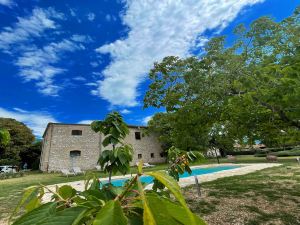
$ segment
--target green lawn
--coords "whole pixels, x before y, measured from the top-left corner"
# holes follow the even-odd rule
[[[45,174],[47,173],[29,172],[23,177],[4,180],[0,180],[0,225],[3,219],[7,218],[14,208],[19,200],[23,189],[30,186],[36,185],[40,183],[47,185],[68,182],[85,179],[83,175],[79,176],[65,177],[60,174],[55,173]],[[230,189],[235,194],[237,198],[241,198],[241,192],[237,192],[245,186],[250,190],[257,192],[262,186],[262,181],[265,171],[241,177],[227,178],[208,183],[203,186],[210,189],[213,185],[215,190],[210,192],[215,193],[219,193],[228,194]],[[237,158],[237,163],[266,162],[265,158],[258,158],[250,156],[241,156]],[[208,201],[208,203],[204,201],[194,209],[202,208],[202,204],[207,205],[202,209],[210,211],[218,205]],[[286,165],[296,165],[294,157],[286,157],[284,158],[279,158],[279,162],[283,163]],[[165,163],[149,169],[145,169],[145,171],[166,169],[167,165]],[[278,169],[268,169],[269,176],[272,176],[272,173],[278,174]],[[271,193],[277,186],[267,184],[267,186]],[[207,164],[216,163],[216,159],[212,159],[205,162]],[[97,172],[99,177],[106,177],[106,175],[101,172]],[[299,182],[298,178],[292,181],[298,184],[294,187],[298,188]],[[279,177],[274,175],[274,180],[283,181]],[[295,193],[290,191],[286,194],[293,196]],[[136,168],[133,167],[131,172],[136,174]],[[257,209],[249,207],[248,210],[254,211]],[[225,159],[221,159],[220,162],[229,162]],[[260,193],[267,195],[268,193],[265,191]],[[287,180],[294,179],[289,177],[288,176]],[[220,189],[225,191],[221,193],[219,189]],[[281,188],[277,190],[283,191]],[[300,190],[296,189],[300,194]],[[298,175],[295,176],[300,176],[300,171]],[[248,180],[251,185],[248,185]],[[283,166],[282,170],[285,171]],[[188,195],[187,198],[189,202]]]
[[[237,224],[254,225],[268,224],[271,225],[293,225],[300,224],[300,167],[294,160],[288,159],[281,160],[284,166],[271,168],[241,176],[236,176],[218,179],[214,181],[201,184],[201,197],[197,196],[197,191],[195,186],[191,186],[184,189],[184,194],[187,201],[192,210],[203,217],[207,221],[209,225],[233,225]],[[256,160],[248,157],[241,157],[246,160],[253,161]]]

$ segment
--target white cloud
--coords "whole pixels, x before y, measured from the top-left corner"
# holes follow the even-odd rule
[[[127,114],[131,113],[131,111],[127,109],[124,109],[120,111],[122,114]]]
[[[71,8],[69,9],[71,16],[76,17],[77,16],[75,11],[76,10]]]
[[[57,122],[55,118],[49,114],[50,113],[44,112],[28,111],[18,108],[14,108],[14,110],[8,110],[0,107],[0,117],[17,119],[15,120],[22,122],[27,125],[30,129],[32,129],[34,135],[41,137],[46,127],[49,122]]]
[[[94,96],[98,96],[98,91],[96,90],[92,90],[91,89],[90,94]]]
[[[95,82],[89,82],[84,84],[87,86],[97,86],[99,85]]]
[[[81,120],[83,121],[79,121],[78,124],[90,124],[95,120]]]
[[[96,51],[103,54],[110,54],[112,61],[110,65],[103,71],[104,79],[99,84],[98,95],[109,102],[113,105],[130,106],[134,106],[138,104],[136,98],[139,94],[137,91],[138,85],[143,82],[147,73],[155,61],[161,61],[165,56],[174,55],[184,57],[189,55],[192,48],[200,42],[201,38],[205,41],[205,37],[200,36],[207,30],[226,27],[228,23],[232,21],[244,7],[263,1],[264,0],[193,0],[177,1],[163,0],[159,1],[149,0],[127,0],[126,10],[122,18],[124,24],[129,27],[129,32],[127,37],[99,47]]]
[[[145,125],[147,125],[150,120],[152,119],[153,115],[145,117],[142,119],[142,123]]]
[[[99,63],[95,61],[91,61],[93,62],[90,62],[90,65],[95,68],[96,67],[100,66],[99,65]]]
[[[0,0],[0,5],[4,5],[10,7],[11,7],[17,4],[12,0]]]
[[[16,44],[22,44],[25,42],[29,42],[35,37],[40,37],[43,33],[45,31],[49,29],[55,29],[56,25],[53,19],[63,19],[63,14],[56,12],[53,8],[43,9],[39,8],[35,8],[30,16],[26,17],[17,17],[18,21],[13,26],[9,27],[4,27],[2,32],[0,34],[0,49],[9,53],[17,47]]]
[[[93,13],[89,13],[88,12],[87,17],[89,21],[93,21],[95,19],[96,15]]]
[[[85,49],[81,42],[76,42],[71,38],[70,40],[64,39],[57,43],[51,43],[47,45],[42,48],[38,48],[33,45],[31,48],[24,50],[21,54],[17,59],[15,63],[20,69],[20,76],[24,78],[25,81],[36,81],[36,85],[39,92],[45,95],[52,96],[57,96],[58,92],[61,88],[61,86],[55,84],[54,79],[56,75],[64,73],[66,70],[62,68],[55,66],[56,63],[58,63],[65,52],[72,52]]]
[[[34,8],[30,16],[22,17],[18,17],[18,21],[12,26],[3,28],[2,32],[0,32],[0,50],[6,53],[13,55],[15,59],[14,64],[20,69],[19,74],[26,82],[31,81],[35,81],[39,92],[45,95],[53,96],[57,96],[58,92],[62,87],[54,82],[55,77],[59,74],[65,73],[66,69],[58,67],[56,64],[59,62],[66,52],[72,52],[85,49],[83,44],[92,41],[90,37],[86,35],[81,35],[75,34],[68,38],[63,39],[59,41],[47,44],[41,47],[37,47],[34,43],[35,39],[37,38],[41,39],[45,37],[45,32],[51,30],[55,33],[60,26],[56,24],[56,20],[61,20],[65,19],[63,14],[56,11],[52,8],[43,9],[39,8]]]
[[[86,78],[82,76],[77,76],[73,78],[73,80],[80,81],[86,81]]]
[[[71,40],[77,42],[88,43],[92,41],[92,38],[90,36],[86,35],[82,35],[74,34],[73,36],[72,34]]]

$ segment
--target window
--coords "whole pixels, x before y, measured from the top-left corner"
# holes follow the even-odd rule
[[[77,150],[72,150],[74,151],[70,151],[70,157],[76,157],[81,156],[81,151]]]
[[[142,154],[138,154],[138,159],[141,159],[142,158]]]
[[[154,158],[154,153],[151,153],[151,158]]]
[[[72,135],[77,136],[81,136],[82,134],[82,130],[72,130]]]
[[[135,132],[135,139],[137,140],[141,140],[141,133],[139,132]]]

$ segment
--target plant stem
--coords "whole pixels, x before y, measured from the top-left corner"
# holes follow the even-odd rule
[[[115,202],[117,200],[122,200],[122,199],[125,195],[131,188],[137,180],[137,179],[139,175],[136,175],[130,182],[127,186],[126,188],[120,195],[116,196],[115,200],[114,198]]]

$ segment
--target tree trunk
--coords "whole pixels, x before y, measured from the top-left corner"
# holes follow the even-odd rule
[[[109,178],[108,183],[111,184],[112,170],[112,168],[110,168],[109,173]]]
[[[215,153],[218,164],[220,164],[218,155],[215,147],[214,149]]]

